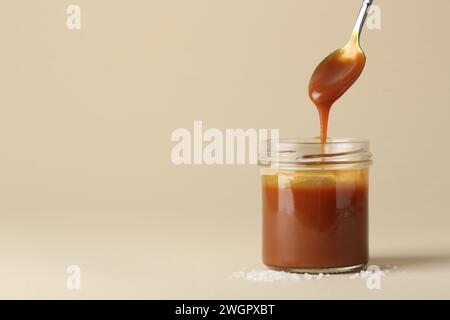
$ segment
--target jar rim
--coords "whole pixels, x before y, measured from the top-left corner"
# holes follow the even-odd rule
[[[299,139],[289,139],[269,140],[263,141],[260,147],[260,152],[258,156],[258,162],[260,166],[267,167],[283,167],[287,169],[297,169],[304,167],[310,170],[330,170],[368,167],[372,162],[372,155],[370,151],[370,141],[365,139],[353,138],[329,138],[325,144],[322,144],[320,138],[301,138]]]
[[[320,137],[314,137],[310,138],[285,138],[276,140],[276,139],[269,140],[265,140],[265,142],[273,141],[277,141],[280,143],[304,144],[309,144],[322,145],[322,143],[320,139]],[[364,143],[370,144],[370,141],[368,139],[354,138],[335,138],[329,137],[331,138],[327,138],[326,145],[332,144],[353,143]]]

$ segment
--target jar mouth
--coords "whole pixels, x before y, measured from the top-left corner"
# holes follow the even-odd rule
[[[371,164],[370,142],[364,139],[350,138],[329,138],[325,144],[322,144],[320,138],[302,138],[300,139],[291,139],[269,140],[263,141],[260,147],[260,152],[258,158],[259,165],[266,167],[277,166],[308,167],[308,169],[334,169],[345,168],[366,167]]]
[[[313,137],[309,138],[291,138],[279,139],[278,141],[281,143],[304,144],[311,145],[322,145],[322,143],[320,137]],[[354,138],[337,138],[329,137],[328,139],[327,137],[326,145],[334,144],[353,143],[370,143],[370,141],[366,139]],[[266,140],[263,142],[273,141],[277,141],[275,140]]]

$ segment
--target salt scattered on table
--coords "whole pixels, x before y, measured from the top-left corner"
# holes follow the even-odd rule
[[[392,267],[390,265],[386,265],[381,267],[377,266],[370,266],[366,269],[354,274],[350,275],[349,278],[353,280],[359,278],[359,277],[363,278],[367,278],[377,273],[382,276],[386,276],[391,270],[392,269],[397,269],[397,265]]]
[[[316,275],[306,273],[302,274],[271,270],[252,270],[248,271],[242,271],[234,272],[229,278],[236,279],[242,279],[250,281],[259,282],[264,282],[287,281],[304,281],[319,280],[323,278],[324,274],[320,273]]]

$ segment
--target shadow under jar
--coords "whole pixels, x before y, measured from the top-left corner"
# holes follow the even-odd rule
[[[263,145],[259,158],[262,181],[263,229],[263,263],[273,269],[293,272],[324,273],[339,273],[359,271],[368,264],[368,193],[369,167],[371,163],[371,155],[368,141],[353,139],[330,139],[323,145],[318,138],[307,140],[292,140],[268,141]]]

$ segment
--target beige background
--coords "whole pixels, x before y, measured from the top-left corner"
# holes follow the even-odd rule
[[[369,137],[375,158],[371,184],[371,249],[372,263],[398,265],[398,269],[383,279],[383,290],[369,291],[362,280],[349,280],[347,276],[335,276],[319,281],[295,283],[251,283],[227,278],[232,272],[247,268],[263,268],[260,259],[260,209],[258,169],[254,166],[174,166],[170,161],[170,134],[175,128],[192,128],[193,120],[203,120],[206,128],[280,128],[283,137],[315,136],[318,131],[317,113],[308,99],[306,87],[314,66],[328,53],[346,43],[360,5],[359,0],[321,1],[279,0],[120,0],[33,1],[3,0],[0,15],[0,298],[428,298],[450,298],[450,252],[448,184],[450,180],[447,122],[450,116],[450,47],[448,43],[450,4],[448,0],[424,1],[375,1],[382,9],[382,30],[365,30],[362,42],[369,60],[362,78],[333,108],[329,133],[335,137]],[[82,290],[67,291],[65,268],[74,263],[82,268]],[[66,30],[66,7],[74,2],[82,9],[82,30]]]

